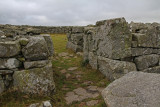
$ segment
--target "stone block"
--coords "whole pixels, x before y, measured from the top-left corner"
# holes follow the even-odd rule
[[[95,54],[93,52],[89,52],[89,63],[93,69],[98,69],[98,62],[97,55],[93,55]]]
[[[71,49],[75,52],[82,52],[83,49],[84,48],[78,45],[73,44],[72,42],[68,41],[66,47],[66,48]]]
[[[112,59],[121,59],[126,57],[130,57],[131,55],[131,45],[132,37],[131,33],[129,29],[128,23],[126,22],[124,18],[119,18],[115,19],[107,20],[101,22],[101,24],[98,24],[97,28],[96,26],[96,34],[94,38],[95,38],[95,44],[97,47],[97,55],[100,56]],[[100,23],[99,21],[98,23]]]
[[[43,36],[47,44],[47,45],[49,52],[49,56],[53,56],[54,52],[53,43],[51,36],[47,34],[43,34],[40,36]]]
[[[160,66],[156,66],[142,70],[142,72],[151,73],[160,73]]]
[[[82,47],[83,47],[83,35],[85,34],[81,33],[77,33],[79,34],[71,34],[71,41],[74,43],[72,44],[79,45]]]
[[[33,60],[31,61],[38,60],[43,60],[48,58],[50,53],[49,52],[47,45],[47,44],[44,38],[39,36],[34,36],[36,37],[30,37],[29,42],[22,50],[22,52],[24,56],[27,60]]]
[[[0,58],[13,57],[20,54],[21,47],[20,46],[19,42],[15,41],[6,41],[4,42],[0,42]]]
[[[11,69],[18,68],[22,66],[22,63],[18,60],[15,58],[10,58],[8,59],[0,59],[0,69]]]
[[[4,82],[1,76],[0,77],[0,94],[5,91],[5,87]]]
[[[28,44],[29,40],[26,38],[21,38],[17,41],[19,41],[20,45],[25,46]]]
[[[15,72],[12,70],[0,70],[0,75],[4,75],[13,74]]]
[[[149,55],[145,55],[141,56],[135,58],[134,61],[136,65],[138,70],[140,70],[140,71],[148,68],[151,67],[158,65],[159,61],[159,55],[153,54]]]
[[[83,33],[84,31],[84,27],[81,27],[75,26],[73,27],[72,28],[72,33]]]
[[[101,72],[107,77],[111,80],[113,80],[117,79],[121,77],[125,74],[132,71],[137,71],[136,66],[134,63],[130,62],[122,61],[114,60],[98,56],[98,61],[99,71]]]
[[[154,34],[150,35],[137,33],[133,33],[133,37],[135,41],[136,39],[138,46],[139,47],[152,48],[159,48],[158,44],[157,43],[159,39],[157,36],[158,36],[158,34],[156,35],[157,34],[153,35]]]
[[[29,94],[47,95],[52,95],[55,89],[55,84],[53,78],[53,72],[52,65],[50,62],[49,64],[42,68],[35,68],[27,70],[25,70],[15,71],[13,76],[14,80],[13,84],[14,86],[12,87],[18,90],[16,91],[23,92]]]
[[[132,47],[135,48],[138,46],[137,41],[132,41]]]
[[[133,48],[131,49],[132,55],[133,56],[137,56],[148,55],[156,52],[155,51],[153,48]]]
[[[49,60],[42,60],[38,61],[28,61],[24,62],[24,68],[27,69],[36,68],[40,68],[46,66],[49,62]]]

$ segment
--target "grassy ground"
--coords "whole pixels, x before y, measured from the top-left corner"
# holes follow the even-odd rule
[[[86,81],[91,81],[93,82],[92,86],[93,85],[100,87],[106,87],[109,83],[105,77],[99,72],[90,68],[90,66],[82,66],[82,57],[77,55],[72,51],[68,49],[66,49],[66,45],[67,39],[65,35],[61,35],[55,34],[56,35],[52,35],[52,38],[54,43],[55,53],[56,53],[54,58],[57,58],[53,60],[53,65],[55,74],[54,76],[56,84],[56,90],[57,90],[55,95],[53,98],[54,103],[55,107],[82,107],[81,104],[86,101],[81,102],[77,102],[72,104],[73,105],[66,105],[64,97],[67,92],[72,90],[78,87],[86,87],[86,86],[81,84]],[[83,72],[84,73],[82,76],[81,80],[79,81],[76,79],[67,79],[66,81],[65,75],[61,74],[62,73],[58,72],[64,69],[68,69],[70,67],[74,67],[74,66],[78,67],[78,70]],[[66,58],[68,59],[58,57],[58,54],[62,52],[66,52],[70,54],[73,54],[73,56],[77,56],[77,58],[73,57]],[[103,97],[99,97],[95,99],[100,101],[98,105],[92,107],[106,107],[104,102],[102,98]],[[67,91],[62,90],[62,89],[64,86],[64,85],[68,88],[70,89]],[[88,107],[84,105],[82,105],[85,107]],[[74,73],[71,75],[74,76]],[[103,83],[105,84],[102,84]]]
[[[76,54],[70,50],[66,49],[66,45],[67,41],[66,35],[62,34],[54,34],[50,36],[52,37],[54,44],[55,54],[52,61],[53,65],[54,73],[54,77],[56,85],[56,91],[55,95],[47,97],[39,96],[30,96],[13,91],[5,93],[1,96],[0,97],[0,107],[26,107],[31,104],[47,100],[50,100],[53,105],[53,107],[88,107],[82,103],[84,103],[85,102],[89,100],[85,100],[81,102],[74,102],[73,104],[69,105],[67,105],[65,100],[64,98],[66,93],[75,89],[79,87],[86,87],[86,85],[81,84],[86,81],[92,81],[93,83],[92,85],[100,87],[106,87],[109,83],[109,81],[99,72],[95,70],[92,70],[89,65],[85,66],[82,66],[82,57]],[[76,78],[72,78],[66,79],[66,75],[60,72],[61,70],[70,68],[71,67],[78,67],[77,71],[78,70],[83,72],[83,74],[80,81],[79,82]],[[95,100],[99,100],[99,103],[92,107],[106,107],[102,97],[98,96],[100,97],[95,98]],[[59,57],[58,54],[63,52],[68,53],[74,55],[72,56],[67,58]],[[71,72],[71,77],[73,77],[75,76],[74,72],[73,75]],[[63,90],[64,87],[67,87],[68,90]]]

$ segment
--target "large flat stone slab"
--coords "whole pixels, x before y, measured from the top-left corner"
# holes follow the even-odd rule
[[[107,107],[160,107],[160,74],[151,73],[147,73],[139,72],[134,71],[127,74],[119,79],[118,79],[113,82],[106,88],[102,91],[102,95],[106,104],[107,104]]]

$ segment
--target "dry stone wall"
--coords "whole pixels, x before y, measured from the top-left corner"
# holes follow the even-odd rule
[[[9,36],[5,36],[5,33],[2,31],[0,31],[0,93],[5,91],[11,88],[17,90],[21,92],[32,94],[47,95],[49,95],[53,93],[55,89],[55,86],[53,78],[53,73],[51,59],[52,56],[54,51],[53,47],[53,43],[51,38],[50,35],[37,35],[31,36],[27,35],[23,36],[15,36],[13,37]]]
[[[52,33],[56,34],[54,33],[59,34],[64,34],[72,32],[72,28],[76,27],[77,28],[79,27],[73,26],[35,26],[21,25],[23,26],[17,25],[10,25],[6,24],[8,25],[0,25],[0,30],[4,32],[6,36],[10,36],[13,37],[11,36],[22,35],[34,35],[43,34],[41,33],[46,34],[54,34]]]
[[[8,72],[10,71],[5,71],[7,66],[7,69],[20,68],[23,66],[25,69],[29,69],[38,68],[48,64],[48,57],[53,54],[53,47],[51,39],[47,36],[30,36],[36,34],[38,35],[42,33],[67,33],[68,42],[66,47],[71,49],[76,52],[83,51],[84,57],[84,61],[89,62],[92,68],[96,69],[100,71],[105,75],[112,80],[116,79],[131,71],[138,71],[158,73],[160,72],[160,63],[159,59],[160,49],[160,24],[156,23],[137,23],[131,22],[129,25],[123,17],[114,19],[99,21],[95,25],[91,26],[85,26],[77,27],[79,26],[59,27],[32,26],[22,26],[4,25],[0,25],[0,30],[1,28],[0,35],[1,35],[0,50],[6,50],[4,51],[0,51],[0,55],[1,59],[0,61],[2,72]],[[9,78],[8,81],[11,80],[10,77],[14,77],[12,75],[4,78]],[[25,59],[25,61],[19,61],[19,59]],[[21,58],[16,56],[24,56]],[[20,35],[26,35],[25,37]],[[41,54],[37,53],[41,51]],[[15,64],[9,64],[12,62]],[[11,69],[10,72],[14,72]],[[8,38],[5,40],[3,39]]]
[[[130,25],[132,33],[133,38],[132,43],[132,55],[134,58],[133,60],[137,67],[137,69],[146,72],[155,72],[159,73],[160,71],[159,67],[159,63],[160,45],[160,24],[156,23],[149,23],[145,24],[141,23],[135,23],[131,22]]]
[[[69,33],[67,33],[67,40],[68,38],[67,46],[65,46],[69,49],[71,49],[75,52],[82,52],[83,50],[83,41],[84,31],[84,27],[73,27]]]
[[[100,71],[105,75],[112,80],[116,79],[131,71],[156,72],[160,72],[159,62],[160,40],[160,24],[156,23],[149,24],[149,23],[145,24],[141,23],[133,23],[128,24],[124,18],[116,18],[118,19],[114,19],[99,21],[96,23],[95,27],[85,27],[84,30],[83,42],[84,61],[88,61],[92,68],[96,69]]]

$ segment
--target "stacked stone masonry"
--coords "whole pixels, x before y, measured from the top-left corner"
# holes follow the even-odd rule
[[[18,35],[13,37],[9,36],[6,36],[4,32],[0,30],[0,93],[8,90],[9,89],[14,89],[24,93],[44,95],[49,95],[53,93],[55,88],[55,86],[53,78],[53,73],[51,59],[52,56],[54,51],[53,47],[53,43],[51,38],[50,35],[44,35],[46,34],[41,35],[37,35],[31,36],[27,35],[23,36]]]
[[[84,61],[88,62],[93,68],[98,70],[112,80],[116,79],[131,71],[139,71],[156,73],[160,73],[160,63],[159,59],[160,49],[160,24],[156,23],[137,23],[131,22],[129,25],[123,17],[114,19],[99,21],[93,26],[68,26],[56,27],[34,26],[22,26],[4,25],[0,25],[0,33],[1,37],[0,48],[0,58],[1,56],[0,64],[1,64],[0,68],[2,73],[4,72],[10,76],[1,77],[9,80],[10,82],[14,76],[14,74],[12,77],[13,71],[15,75],[15,70],[11,69],[18,69],[18,70],[22,68],[26,69],[43,68],[44,65],[51,66],[46,64],[51,61],[47,60],[53,53],[53,47],[51,39],[47,36],[31,36],[36,34],[38,35],[44,33],[67,33],[68,42],[66,47],[71,49],[76,52],[83,51]],[[20,36],[24,34],[26,36]],[[21,78],[27,78],[26,76]],[[10,84],[7,81],[6,84]],[[32,43],[34,44],[32,47]],[[49,41],[46,43],[44,42]],[[37,53],[40,52],[41,54]]]
[[[129,25],[124,18],[115,18],[117,19],[112,19],[108,20],[98,21],[94,27],[86,27],[84,28],[83,45],[84,61],[88,61],[92,68],[96,69],[100,71],[105,75],[112,80],[114,80],[120,77],[129,72],[134,71],[138,71],[158,73],[160,72],[159,56],[160,52],[160,24],[156,23],[151,23],[153,24],[147,23],[148,24],[139,23],[135,23],[131,22]]]
[[[17,25],[11,25],[8,24],[4,25],[0,25],[0,30],[4,32],[6,36],[10,36],[13,37],[11,36],[22,35],[33,35],[37,34],[36,35],[44,33],[42,34],[64,34],[72,32],[72,28],[76,27],[74,28],[76,28],[75,31],[78,27],[79,29],[78,25],[77,27],[75,26],[36,26],[22,25],[23,26]],[[73,32],[77,33],[75,32],[79,33],[80,32],[74,31]],[[83,28],[83,27],[79,27],[81,28]]]
[[[68,38],[67,46],[65,46],[69,49],[71,49],[75,52],[82,52],[83,50],[83,40],[84,32],[83,34],[84,30],[84,27],[73,27],[69,33],[67,33],[67,40]]]

